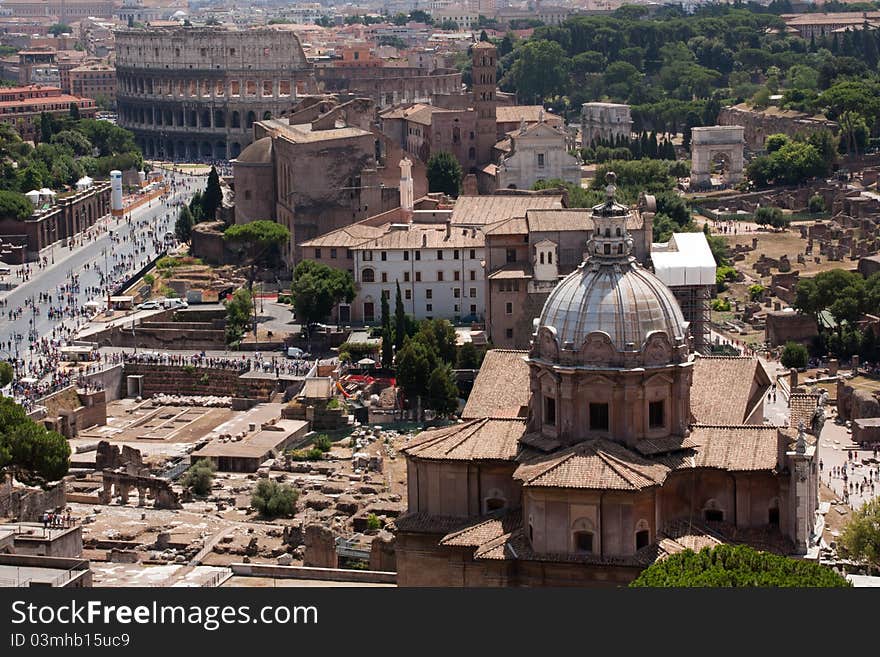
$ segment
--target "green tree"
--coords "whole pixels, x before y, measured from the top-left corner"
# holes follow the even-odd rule
[[[178,241],[184,243],[190,241],[194,223],[191,211],[188,206],[184,205],[180,210],[175,225],[175,234]]]
[[[69,105],[69,116],[72,121],[80,121],[80,116],[79,107],[77,102],[71,102]]]
[[[761,226],[770,226],[775,229],[784,228],[790,223],[790,219],[786,217],[780,208],[774,207],[764,206],[758,208],[754,215],[755,223]]]
[[[53,129],[53,123],[51,115],[46,112],[41,112],[40,117],[40,122],[39,137],[42,142],[49,142],[54,132]]]
[[[226,320],[225,335],[227,344],[234,344],[241,340],[242,337],[247,329],[253,303],[251,293],[246,289],[238,289],[233,294],[232,298],[226,302]]]
[[[200,459],[187,470],[181,482],[184,487],[189,489],[198,496],[205,496],[210,492],[215,469],[212,461],[208,459]]]
[[[404,340],[407,335],[407,326],[406,317],[399,281],[396,281],[395,315],[394,342],[395,348],[398,350],[402,348]]]
[[[434,368],[428,379],[426,400],[427,406],[442,416],[449,416],[455,413],[458,408],[458,390],[456,386],[452,369],[447,363]]]
[[[430,157],[427,166],[427,176],[429,188],[429,192],[441,192],[456,198],[460,192],[463,173],[462,168],[455,156],[447,152],[439,152]]]
[[[13,380],[14,376],[14,370],[11,364],[7,362],[0,362],[0,388],[6,387]]]
[[[533,39],[525,43],[515,51],[515,60],[509,71],[508,76],[515,89],[518,97],[521,101],[530,103],[541,102],[547,97],[563,93],[567,85],[569,60],[562,46],[554,41]]]
[[[783,366],[789,368],[801,369],[806,367],[808,362],[809,356],[808,351],[805,346],[796,342],[790,341],[785,344],[780,360]]]
[[[222,203],[222,192],[218,173],[215,167],[212,165],[207,181],[205,190],[201,197],[201,204],[204,220],[208,221],[212,221],[216,219],[216,213]]]
[[[243,261],[249,264],[248,289],[252,296],[257,266],[270,267],[276,267],[280,259],[280,248],[290,240],[290,233],[287,228],[273,221],[265,220],[258,220],[244,224],[236,224],[229,227],[224,231],[223,236],[224,241],[237,246]],[[253,296],[253,330],[256,337],[257,325],[257,306]]]
[[[814,194],[809,198],[808,203],[808,209],[810,213],[815,214],[825,212],[826,206],[824,197],[818,194]]]
[[[64,34],[72,34],[73,30],[70,25],[62,23],[55,23],[49,27],[48,32],[54,36],[58,36]]]
[[[68,473],[70,448],[66,439],[57,432],[49,430],[28,418],[23,408],[8,397],[0,397],[0,473],[12,474],[16,479],[25,483],[44,485],[49,482],[58,480]]]
[[[340,303],[351,303],[356,295],[354,280],[348,271],[332,268],[324,264],[309,260],[303,260],[295,268],[291,287],[292,301],[297,318],[309,336],[311,325],[327,318],[331,313],[334,307]]]
[[[425,396],[427,392],[427,385],[431,374],[438,365],[438,359],[436,353],[427,345],[423,342],[415,339],[406,339],[402,349],[397,352],[395,364],[396,368],[397,382],[407,399],[412,402],[421,397]]]
[[[462,369],[475,369],[479,367],[479,354],[472,341],[466,342],[459,348],[457,358],[457,368]]]
[[[880,498],[874,498],[857,509],[850,520],[844,528],[839,540],[841,551],[849,558],[867,562],[875,567],[880,566]]]
[[[266,518],[288,517],[294,514],[296,510],[296,504],[300,493],[289,485],[279,484],[275,480],[261,479],[252,493],[251,504],[258,512],[262,516]]]
[[[689,549],[656,562],[643,571],[629,586],[633,587],[849,587],[849,582],[830,568],[816,563],[758,551],[746,546],[720,545],[711,549],[707,547],[696,553]]]
[[[2,190],[0,193],[0,219],[6,220],[9,219],[22,221],[30,217],[33,212],[34,207],[28,198],[20,193]]]
[[[795,298],[792,306],[800,312],[818,317],[819,312],[828,310],[838,325],[838,335],[842,336],[845,324],[854,324],[863,312],[867,311],[872,298],[869,283],[857,273],[841,269],[834,269],[817,274],[811,278],[800,278],[795,289]]]
[[[388,295],[383,291],[381,298],[381,324],[382,328],[381,341],[381,360],[383,368],[391,368],[393,364],[394,344],[392,330]]]

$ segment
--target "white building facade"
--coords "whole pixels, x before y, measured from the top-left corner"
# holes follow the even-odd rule
[[[396,286],[399,282],[405,312],[417,319],[447,319],[454,323],[483,322],[485,317],[484,235],[480,230],[449,227],[449,223],[437,224],[393,224],[386,235],[353,249],[355,282],[358,289],[352,315],[362,317],[364,324],[381,322],[381,299],[383,294],[388,295],[390,312],[394,311]]]
[[[543,122],[527,126],[523,125],[516,133],[510,134],[511,144],[511,152],[499,162],[496,172],[496,189],[530,189],[539,180],[561,179],[572,184],[581,185],[581,170],[579,160],[567,152],[566,145],[566,132]]]

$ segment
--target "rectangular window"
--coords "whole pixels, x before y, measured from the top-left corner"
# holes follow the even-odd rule
[[[460,306],[459,304],[455,304],[454,307],[454,312],[458,313],[460,310]]]
[[[505,311],[507,315],[512,315],[513,311],[513,305],[511,302],[507,302]]]
[[[421,272],[417,272],[419,271],[415,272],[415,281],[417,282],[421,282]]]
[[[469,293],[470,298],[476,298],[477,296],[477,289],[475,288],[470,288]]]
[[[545,424],[554,425],[556,424],[556,405],[555,398],[551,397],[544,397],[544,420]]]
[[[438,271],[437,274],[437,281],[438,281],[442,282],[444,279],[444,272],[442,271]]]
[[[589,406],[590,430],[597,431],[608,431],[609,427],[609,409],[607,403],[590,403]]]
[[[410,300],[411,298],[411,291],[410,289],[406,289],[404,292],[404,296],[406,300]]]
[[[454,281],[459,281],[460,279],[460,272],[456,270],[454,273]]]
[[[353,257],[353,253],[351,249],[346,249],[346,258],[348,259],[352,259]]]
[[[386,251],[382,251],[381,254],[381,260],[383,261],[387,261],[387,253]]]
[[[664,400],[649,402],[649,428],[655,429],[658,428],[663,428],[665,425],[665,421],[664,414],[665,408]]]
[[[518,292],[519,290],[519,280],[514,280],[512,284],[512,290]]]
[[[432,299],[432,289],[428,288],[427,290],[426,288],[426,299]]]
[[[470,309],[471,314],[474,315],[475,315],[477,311],[477,307],[475,304],[471,304]]]
[[[475,259],[476,257],[476,253],[475,249],[471,249],[469,255],[470,259]]]
[[[421,253],[420,251],[416,251],[415,254],[415,260],[417,261],[421,260]]]
[[[458,288],[454,288],[453,290],[453,294],[454,298],[460,298],[460,289]]]
[[[472,281],[476,280],[476,273],[474,270],[470,270],[470,280]]]
[[[443,251],[439,249],[437,251],[437,260],[443,260]]]
[[[426,303],[426,312],[432,312],[432,304],[428,303],[427,305]]]
[[[337,259],[337,249],[335,248],[331,248],[330,251],[330,258],[333,259]]]
[[[316,248],[315,251],[315,259],[320,259],[321,257],[321,250],[320,248]]]
[[[408,261],[409,259],[409,251],[404,251],[403,254],[403,259],[404,261]]]
[[[516,248],[506,248],[506,263],[512,263],[516,262]]]
[[[388,276],[387,272],[382,272],[381,275],[381,280],[383,283],[387,283],[388,281]]]
[[[544,167],[544,155],[543,153],[539,153],[537,157],[538,157],[538,167]]]
[[[409,282],[410,280],[410,272],[404,272],[404,282]]]
[[[508,339],[512,339],[513,337],[513,330],[512,328],[508,328],[505,332],[507,340]]]
[[[364,254],[364,258],[363,256],[364,261],[372,261],[372,251],[365,251]]]
[[[459,249],[458,251],[457,249],[453,251],[453,258],[454,260],[458,260],[459,258]]]

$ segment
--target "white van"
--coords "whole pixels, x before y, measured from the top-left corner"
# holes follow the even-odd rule
[[[188,308],[188,304],[185,300],[178,298],[166,298],[163,302],[164,308],[169,309]]]

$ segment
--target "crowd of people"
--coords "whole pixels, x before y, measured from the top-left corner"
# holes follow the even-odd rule
[[[12,393],[30,407],[35,399],[76,382],[98,366],[90,365],[74,370],[61,370],[61,351],[102,306],[103,300],[115,294],[154,258],[177,245],[173,230],[179,208],[203,185],[199,180],[170,174],[167,179],[168,190],[160,197],[147,202],[147,209],[161,203],[160,213],[139,219],[130,213],[113,226],[109,220],[97,222],[76,240],[78,244],[87,244],[101,237],[105,230],[109,236],[109,243],[78,268],[69,268],[64,282],[53,289],[40,291],[11,308],[8,297],[0,300],[0,347],[6,353],[4,358],[13,365],[16,374]],[[38,271],[50,266],[44,257],[39,262],[19,268],[16,273],[22,280],[30,280]],[[14,325],[28,315],[27,331]],[[13,326],[3,328],[4,320]]]
[[[113,352],[103,354],[102,358],[106,364],[129,363],[142,363],[173,366],[189,366],[202,368],[229,369],[244,373],[250,371],[276,375],[303,376],[307,375],[314,365],[314,360],[287,358],[275,356],[267,357],[259,352],[247,353],[234,357],[209,356],[203,352],[190,355],[148,352],[134,353]]]
[[[829,467],[826,478],[829,487],[836,489],[835,482],[839,483],[842,489],[842,498],[845,504],[849,504],[853,509],[858,505],[853,498],[857,496],[863,501],[875,497],[877,488],[880,484],[880,466],[866,464],[861,461],[857,451],[849,451],[844,465]],[[876,463],[878,455],[878,445],[874,444],[867,446],[863,445],[861,449],[870,449],[873,457],[871,462]],[[824,463],[820,460],[820,474],[824,472]]]

